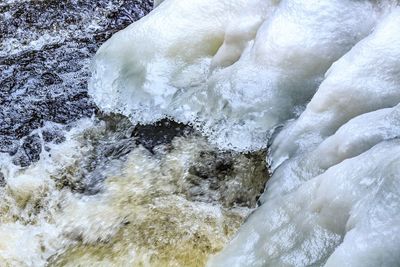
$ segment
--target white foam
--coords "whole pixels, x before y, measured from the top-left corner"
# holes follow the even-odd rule
[[[66,135],[66,140],[61,144],[48,144],[51,152],[43,151],[40,160],[28,168],[24,168],[13,165],[9,155],[1,154],[0,169],[6,181],[5,187],[0,187],[0,195],[2,200],[0,204],[1,215],[0,238],[0,262],[5,266],[45,266],[49,257],[53,255],[60,249],[72,242],[62,237],[62,230],[52,220],[59,211],[59,206],[68,193],[58,191],[52,177],[57,175],[60,170],[72,164],[83,152],[80,148],[80,144],[75,138],[93,125],[90,119],[82,119],[76,123],[72,129]]]

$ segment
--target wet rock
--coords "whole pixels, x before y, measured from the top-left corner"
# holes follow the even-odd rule
[[[206,150],[200,152],[195,160],[189,168],[187,178],[188,184],[187,197],[192,200],[204,202],[216,202],[221,203],[226,207],[233,207],[237,206],[244,207],[256,207],[258,199],[264,189],[266,181],[268,180],[268,173],[265,160],[266,153],[261,151],[244,154],[226,151],[212,150]]]
[[[204,179],[211,177],[215,177],[220,180],[221,180],[228,175],[233,171],[233,157],[232,153],[226,152],[217,153],[214,151],[202,151],[199,156],[199,164],[192,166],[189,170],[190,173]]]
[[[163,119],[153,124],[141,125],[140,124],[136,126],[132,134],[135,139],[137,144],[141,144],[147,149],[152,152],[155,146],[163,144],[168,144],[176,137],[185,136],[195,131],[190,126],[167,119]]]

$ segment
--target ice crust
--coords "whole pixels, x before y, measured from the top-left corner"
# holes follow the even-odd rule
[[[291,0],[287,1],[257,0],[246,1],[240,0],[208,1],[192,0],[186,1],[170,0],[164,2],[146,17],[113,36],[97,53],[94,64],[94,72],[89,91],[99,106],[105,111],[122,113],[129,116],[133,121],[152,122],[167,116],[183,122],[193,123],[209,136],[212,141],[221,147],[242,150],[250,150],[265,147],[268,131],[296,114],[314,93],[328,68],[362,38],[369,34],[382,10],[372,1],[309,1]]]
[[[221,148],[243,151],[265,148],[270,140],[269,159],[273,173],[260,200],[261,205],[248,219],[228,246],[220,253],[210,258],[208,266],[400,266],[400,260],[400,140],[400,54],[400,9],[398,1],[301,1],[297,0],[269,1],[195,1],[165,0],[148,16],[112,37],[98,52],[94,61],[94,72],[90,87],[91,94],[103,111],[124,113],[134,122],[152,122],[166,116],[182,122],[192,123]]]

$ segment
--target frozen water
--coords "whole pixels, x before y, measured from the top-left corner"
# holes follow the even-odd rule
[[[151,122],[167,116],[183,122],[190,122],[210,136],[210,140],[222,147],[240,150],[250,150],[265,147],[268,131],[292,116],[310,99],[330,65],[370,32],[382,10],[372,1],[281,1],[203,1],[193,0],[187,1],[169,0],[157,8],[145,18],[116,34],[99,49],[95,58],[94,73],[90,86],[90,93],[98,105],[107,112],[119,112],[129,116],[134,121]]]

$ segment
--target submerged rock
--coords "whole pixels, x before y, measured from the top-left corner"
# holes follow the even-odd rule
[[[152,124],[137,124],[134,129],[132,135],[134,137],[137,144],[140,144],[152,152],[156,146],[164,144],[170,144],[175,137],[186,136],[193,132],[193,128],[188,125],[181,123],[176,122],[172,120],[167,119],[163,119]]]

